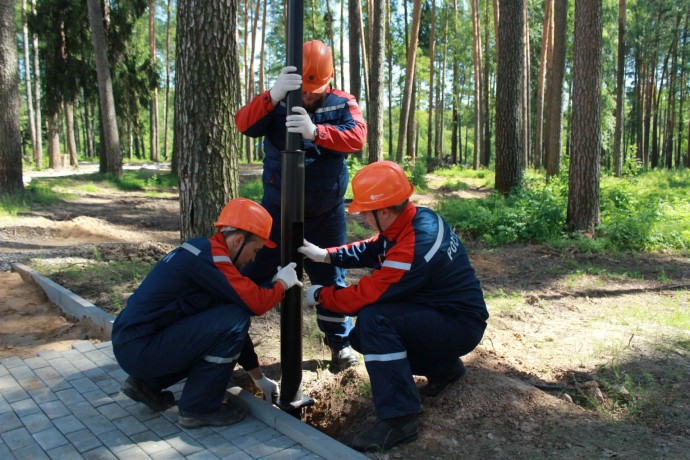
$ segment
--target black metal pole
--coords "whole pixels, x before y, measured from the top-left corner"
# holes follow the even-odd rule
[[[304,233],[304,208],[305,154],[302,148],[302,136],[298,133],[289,133],[286,128],[286,149],[282,152],[281,217],[281,261],[282,267],[294,260],[297,265],[296,269],[299,277],[303,277],[303,257],[296,251],[302,244]],[[303,293],[301,287],[295,286],[288,290],[282,303],[281,314],[281,387],[278,405],[284,410],[292,412],[314,401],[303,396],[301,391],[302,375],[302,301]],[[298,74],[302,74],[303,22],[303,0],[289,0],[286,37],[287,41],[287,65],[296,66]],[[292,115],[292,107],[302,106],[301,90],[289,92],[287,98],[287,112]]]

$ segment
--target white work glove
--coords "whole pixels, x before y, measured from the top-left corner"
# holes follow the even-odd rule
[[[318,291],[324,286],[320,285],[313,285],[305,292],[305,303],[309,306],[314,306],[320,303],[317,298]]]
[[[303,241],[303,245],[297,249],[297,252],[301,253],[313,261],[321,263],[325,262],[325,260],[328,254],[328,251],[313,244],[304,239]]]
[[[288,132],[301,134],[306,139],[312,141],[316,138],[316,126],[312,121],[306,110],[302,107],[297,106],[292,108],[292,111],[297,114],[289,115],[286,118],[286,125]]]
[[[264,401],[270,404],[272,404],[274,397],[278,397],[279,394],[278,389],[278,383],[268,378],[264,375],[261,379],[258,380],[252,379],[254,383],[262,392]]]
[[[295,66],[286,66],[281,71],[275,84],[270,90],[270,95],[274,104],[278,103],[286,97],[288,92],[300,89],[302,82],[302,75],[295,73],[297,69]]]
[[[297,274],[295,270],[296,264],[294,261],[283,267],[279,267],[276,274],[274,278],[276,280],[282,281],[284,283],[286,291],[295,285],[302,287],[303,283],[298,279]]]

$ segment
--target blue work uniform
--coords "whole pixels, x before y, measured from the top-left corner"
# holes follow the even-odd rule
[[[340,246],[346,243],[346,224],[344,196],[348,186],[349,176],[344,154],[359,152],[366,141],[367,127],[355,98],[344,91],[329,89],[321,106],[309,115],[316,126],[316,137],[313,141],[303,140],[302,148],[305,152],[304,217],[304,238],[322,247]],[[237,127],[244,134],[254,138],[264,136],[263,185],[262,206],[271,214],[273,221],[270,240],[280,242],[281,221],[282,153],[285,149],[287,106],[283,100],[274,108],[269,91],[265,91],[239,110],[235,117]],[[352,319],[346,315],[330,312],[317,305],[317,324],[325,334],[327,343],[334,351],[344,348],[349,345],[347,337],[352,328]],[[243,268],[243,273],[258,282],[270,279],[280,263],[280,249],[263,248],[257,255],[255,261]],[[345,286],[346,269],[305,260],[304,267],[312,284]]]
[[[371,382],[374,402],[380,420],[419,413],[420,401],[413,374],[436,378],[446,375],[456,364],[459,357],[472,351],[482,339],[488,314],[480,284],[462,243],[442,217],[429,209],[409,204],[390,227],[370,239],[329,249],[331,264],[347,268],[366,267],[374,269],[371,275],[362,277],[358,284],[341,289],[323,287],[317,300],[327,309],[357,316],[356,325],[350,335],[352,347],[362,353]]]
[[[227,245],[221,232],[210,238],[197,238],[190,240],[168,253],[152,270],[129,298],[126,306],[114,321],[112,335],[113,351],[120,366],[129,374],[142,380],[154,391],[159,391],[187,378],[178,406],[182,410],[193,413],[210,413],[219,410],[233,369],[238,360],[248,371],[259,366],[248,333],[251,316],[264,314],[285,297],[282,284],[278,282],[269,287],[261,287],[242,275],[232,262]]]

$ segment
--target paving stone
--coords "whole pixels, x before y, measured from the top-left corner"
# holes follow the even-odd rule
[[[124,451],[120,451],[116,453],[117,458],[123,460],[146,460],[150,459],[149,455],[136,445]]]
[[[4,442],[4,441],[0,440],[0,458],[7,459],[13,458],[10,450]]]
[[[82,353],[84,353],[90,351],[97,349],[96,348],[92,342],[88,341],[79,341],[81,342],[76,342],[72,344],[73,349],[77,350]]]
[[[322,458],[314,454],[310,451],[306,449],[300,444],[296,444],[294,445],[266,456],[260,458],[263,460],[302,460],[306,459],[315,460]]]
[[[97,414],[99,415],[89,417],[87,425],[88,429],[98,436],[102,434],[116,429],[115,425],[104,416],[101,414]]]
[[[0,427],[2,427],[2,433],[9,431],[22,427],[23,425],[22,421],[17,416],[14,412],[8,411],[0,414]]]
[[[136,434],[130,437],[140,448],[150,455],[154,453],[163,451],[172,447],[166,441],[162,440],[159,436],[154,433],[150,431],[146,431],[141,433]]]
[[[43,449],[45,452],[53,448],[70,443],[60,432],[60,431],[55,428],[51,428],[41,432],[32,434],[33,437]]]
[[[60,357],[60,354],[55,350],[50,349],[52,350],[45,350],[38,353],[37,353],[39,357],[41,357],[47,360],[55,359]]]
[[[95,382],[99,388],[107,394],[112,396],[118,393],[120,389],[121,383],[112,378],[108,378]]]
[[[3,426],[2,439],[9,449],[13,451],[35,444],[35,441],[27,429],[22,426],[20,428],[12,429],[7,429]]]
[[[74,447],[81,453],[93,450],[103,445],[99,438],[95,435],[88,429],[84,429],[66,435],[67,438]]]
[[[74,388],[67,389],[55,392],[56,396],[65,404],[69,406],[79,403],[86,402],[85,398]]]
[[[47,402],[54,401],[58,399],[56,395],[51,390],[46,387],[41,388],[28,391],[29,394],[34,401],[40,405]]]
[[[228,456],[224,457],[224,460],[253,460],[253,457],[241,450],[237,452]]]
[[[105,379],[109,378],[109,375],[105,371],[98,367],[92,367],[94,368],[87,369],[83,371],[84,375],[94,382]]]
[[[36,357],[29,358],[24,360],[24,363],[31,369],[37,369],[46,367],[49,365],[47,361],[46,360],[38,356]]]
[[[206,447],[205,448],[220,458],[225,458],[230,455],[239,452],[240,448],[233,444],[223,437],[216,433],[198,440]]]
[[[95,407],[98,407],[104,405],[109,404],[114,402],[114,400],[99,388],[97,386],[95,390],[84,392],[82,395],[89,403]]]
[[[187,458],[172,448],[168,448],[168,449],[158,452],[151,454],[151,458],[155,460],[183,460]]]
[[[263,429],[268,426],[264,423],[252,418],[249,418],[237,424],[225,428],[219,432],[220,435],[229,440]]]
[[[55,400],[44,403],[40,406],[43,412],[51,419],[53,419],[68,415],[70,414],[70,410],[59,400]]]
[[[181,454],[186,456],[204,450],[204,446],[193,437],[185,432],[181,432],[174,435],[163,437],[171,447]],[[212,435],[222,439],[226,444],[230,444],[220,436],[216,434]]]
[[[150,428],[156,434],[161,437],[165,437],[181,432],[181,428],[176,425],[171,423],[167,420],[161,417],[158,417],[153,419],[145,421],[144,424]]]
[[[232,442],[243,450],[248,451],[252,447],[260,443],[263,443],[281,435],[273,428],[266,427],[260,430],[230,439]]]
[[[17,401],[10,404],[15,414],[21,418],[26,415],[34,413],[40,412],[41,410],[34,400],[29,397],[27,392],[27,398],[20,401]]]
[[[82,430],[86,428],[82,422],[72,415],[69,415],[64,417],[52,420],[55,426],[62,434],[66,434]]]
[[[67,444],[47,451],[48,456],[53,460],[72,460],[79,457],[79,453],[77,449],[73,446],[71,444]]]
[[[257,458],[268,456],[291,447],[297,444],[294,440],[287,438],[287,437],[276,432],[278,436],[267,440],[261,441],[254,445],[243,449],[244,450],[251,455]]]
[[[24,364],[23,360],[21,358],[14,356],[10,357],[8,357],[3,359],[0,361],[5,368],[9,370],[10,369],[14,367],[23,366]]]
[[[42,412],[34,413],[21,418],[22,422],[28,431],[33,434],[42,431],[49,429],[53,426],[51,420]]]
[[[114,421],[112,423],[124,433],[129,436],[130,436],[150,430],[146,426],[134,417],[132,416],[128,416]]]
[[[4,376],[9,374],[9,372],[5,366],[1,364],[0,365],[0,377]]]
[[[13,411],[10,405],[4,398],[1,393],[0,395],[0,414]]]
[[[108,449],[117,455],[121,451],[130,449],[133,445],[133,442],[124,433],[116,429],[97,435],[98,437]]]
[[[43,450],[38,444],[35,443],[31,445],[11,452],[16,460],[41,460],[50,458]]]
[[[85,401],[70,405],[69,407],[72,413],[78,418],[83,420],[87,420],[94,416],[101,415],[96,408],[93,407],[89,402],[85,400]]]
[[[98,390],[99,388],[95,383],[85,376],[78,379],[71,380],[72,385],[78,392],[83,393],[90,392],[88,391]]]
[[[117,457],[109,450],[105,447],[100,447],[93,450],[84,453],[83,458],[87,460],[117,460]]]
[[[129,414],[128,412],[116,403],[111,403],[97,408],[98,411],[112,421],[128,416]]]

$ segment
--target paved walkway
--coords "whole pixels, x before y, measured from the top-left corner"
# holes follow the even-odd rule
[[[122,395],[119,389],[126,376],[114,359],[110,342],[94,344],[86,341],[76,343],[71,350],[63,352],[45,351],[30,359],[8,358],[0,361],[0,459],[178,459],[332,459],[367,458],[308,425],[238,388],[230,389],[247,403],[251,414],[241,423],[227,427],[207,427],[191,430],[184,429],[176,424],[177,406],[159,413]],[[182,386],[178,384],[170,389],[179,397]]]

